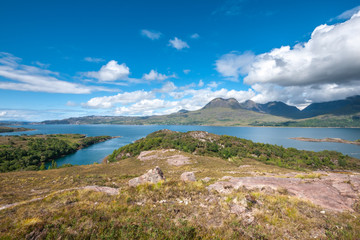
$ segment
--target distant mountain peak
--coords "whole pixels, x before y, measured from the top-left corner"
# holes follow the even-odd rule
[[[239,102],[234,98],[225,99],[221,98],[215,98],[203,107],[203,109],[220,108],[227,108],[236,109],[240,109],[242,108]]]
[[[177,112],[178,113],[185,113],[189,112],[189,111],[185,109],[182,109]]]

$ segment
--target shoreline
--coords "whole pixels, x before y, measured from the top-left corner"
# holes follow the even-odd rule
[[[201,125],[181,124],[170,124],[172,125],[166,124],[114,124],[102,123],[82,124],[44,124],[41,123],[37,124],[31,124],[35,126],[38,125],[71,125],[73,126],[78,125],[82,126],[83,125],[107,125],[112,126],[110,125],[127,126],[196,126],[215,127],[241,127],[260,128],[325,128],[330,128],[339,129],[343,128],[350,129],[360,129],[360,127],[330,127],[332,126],[326,127],[302,127],[298,126],[294,127],[290,126],[262,126],[242,125]]]
[[[339,138],[326,138],[320,139],[312,138],[298,137],[294,137],[289,139],[299,140],[298,141],[315,142],[330,142],[339,143],[350,144],[359,145],[360,147],[360,141],[352,141],[346,140]]]
[[[0,133],[9,133],[18,132],[33,131],[37,129],[29,129],[31,128],[18,127],[20,128],[14,127],[0,126]]]

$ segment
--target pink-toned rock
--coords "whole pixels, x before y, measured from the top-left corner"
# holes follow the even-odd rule
[[[173,152],[177,150],[173,149],[162,149],[160,150],[156,150],[142,151],[137,158],[141,161],[146,161],[159,159],[163,159],[164,157],[162,156],[163,154],[169,152]]]
[[[201,180],[206,183],[211,181],[213,179],[209,177],[206,177],[202,179]]]
[[[172,156],[167,159],[167,163],[170,165],[176,166],[180,166],[188,164],[190,164],[189,157],[188,157],[181,155],[177,154]]]
[[[189,181],[193,182],[196,181],[196,178],[194,173],[192,172],[185,172],[181,174],[180,179],[185,182],[189,182]]]
[[[232,204],[230,207],[230,212],[236,214],[237,216],[241,216],[246,210],[247,209],[243,206],[235,204]]]
[[[134,187],[141,184],[148,183],[156,183],[162,180],[165,180],[165,177],[163,173],[159,167],[158,166],[154,169],[150,170],[142,176],[129,180],[128,184],[130,185],[128,186]]]
[[[208,187],[209,190],[215,190],[221,193],[227,194],[242,187],[249,189],[268,189],[270,188],[275,190],[280,189],[286,189],[291,194],[298,197],[312,202],[327,209],[338,211],[353,211],[353,205],[359,197],[359,191],[360,177],[358,176],[342,174],[330,173],[329,175],[319,179],[304,180],[297,178],[258,177],[244,177],[242,178],[228,177],[220,181],[213,184]]]
[[[102,186],[86,186],[82,189],[90,190],[98,192],[102,192],[110,195],[117,195],[119,192],[119,190],[115,188],[108,187]]]

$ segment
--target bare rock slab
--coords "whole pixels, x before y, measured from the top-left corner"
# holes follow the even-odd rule
[[[276,190],[280,188],[285,189],[291,194],[295,196],[312,202],[326,209],[337,211],[353,211],[353,205],[359,198],[360,189],[357,187],[360,182],[360,176],[354,176],[342,174],[337,174],[331,173],[324,178],[305,181],[298,178],[288,178],[266,177],[241,177],[243,178],[230,177],[217,182],[209,186],[208,189],[217,191],[221,193],[227,194],[242,187],[249,189],[259,189],[270,188]]]
[[[185,182],[192,182],[196,181],[196,178],[194,173],[192,172],[185,172],[181,174],[180,179]]]
[[[128,183],[130,187],[135,187],[141,184],[150,183],[156,183],[162,180],[164,180],[166,179],[161,169],[157,166],[154,169],[150,170],[146,173],[139,177],[131,179]]]

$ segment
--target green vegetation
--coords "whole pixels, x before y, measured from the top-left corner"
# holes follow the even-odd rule
[[[24,128],[22,127],[18,128],[10,127],[0,126],[0,133],[13,132],[29,131],[33,130],[34,129]]]
[[[74,152],[81,148],[86,147],[98,142],[104,141],[110,138],[109,136],[85,137],[85,135],[75,134],[55,134],[55,135],[11,136],[0,136],[0,172],[3,172],[19,170],[44,170],[46,162],[53,162],[50,168],[56,168],[56,162],[53,160]]]
[[[249,140],[228,136],[224,135],[220,136],[203,132],[193,132],[183,133],[166,130],[162,130],[148,135],[148,136],[133,143],[122,147],[115,151],[109,156],[108,161],[111,162],[140,154],[141,151],[159,149],[177,149],[186,152],[206,156],[218,157],[236,162],[246,158],[251,158],[264,163],[297,170],[306,169],[360,169],[360,164],[359,160],[335,151],[324,151],[318,152],[298,150],[294,148],[285,148],[281,146],[259,143],[255,143]]]
[[[296,171],[259,161],[249,152],[249,158],[233,157],[215,157],[224,148],[236,147],[238,141],[245,146],[258,144],[226,136],[218,136],[200,132],[178,133],[167,131],[161,131],[149,135],[148,140],[142,139],[133,144],[128,145],[129,149],[144,144],[141,148],[152,149],[159,145],[166,146],[159,138],[172,139],[189,152],[173,151],[159,151],[153,152],[154,159],[141,161],[134,155],[113,163],[75,166],[64,169],[60,168],[44,171],[19,171],[0,173],[0,208],[8,204],[16,203],[20,204],[0,210],[0,239],[357,239],[360,233],[360,202],[356,202],[353,212],[337,212],[328,210],[296,197],[282,189],[277,190],[240,188],[226,195],[215,191],[209,191],[207,187],[225,176],[242,177],[258,176],[285,177],[293,176],[308,181],[315,181],[323,176],[318,173]],[[166,181],[155,184],[145,184],[130,188],[127,181],[144,173],[158,165],[166,177]],[[190,164],[179,166],[168,165],[167,159],[180,154],[189,159]],[[94,185],[116,189],[120,194],[110,195],[102,191],[87,190],[80,188]],[[194,171],[198,182],[183,182],[179,180],[182,173],[188,171]],[[238,215],[233,210],[235,205],[244,207],[244,212]],[[195,147],[194,155],[190,153],[195,143],[205,147]],[[203,148],[205,154],[196,153]],[[202,181],[206,177],[210,178],[210,182]],[[80,139],[71,138],[74,143]],[[118,158],[126,152],[119,152]],[[352,180],[345,184],[353,184]],[[171,140],[169,146],[173,146]]]
[[[85,190],[72,190],[52,193],[42,200],[33,202],[4,210],[0,212],[0,239],[155,239],[282,239],[286,238],[297,239],[356,239],[360,232],[359,212],[341,213],[332,212],[324,214],[320,213],[321,209],[308,202],[289,195],[285,192],[264,193],[257,190],[251,191],[244,189],[240,189],[226,196],[216,193],[209,193],[204,183],[198,182],[190,183],[170,180],[165,182],[156,184],[142,185],[132,189],[123,184],[119,184],[120,194],[113,196],[104,193]],[[25,177],[20,175],[20,182],[25,183],[27,179],[33,182],[43,179],[58,188],[62,182],[73,181],[79,185],[79,179],[83,179],[85,173],[98,171],[95,165],[85,169],[76,166],[79,177],[71,174],[66,175],[59,169],[41,172],[41,176],[31,175]],[[245,201],[247,215],[241,217],[230,211],[234,203]],[[103,180],[110,177],[115,181],[116,175],[103,172],[100,176]],[[120,167],[113,163],[108,169],[115,168],[123,174]],[[253,202],[246,201],[247,197],[253,199]],[[28,186],[22,191],[31,191]],[[87,181],[96,182],[95,178]],[[182,202],[188,200],[187,205]],[[43,175],[48,172],[52,174]]]
[[[283,127],[340,127],[345,128],[356,127],[356,128],[360,127],[360,119],[358,116],[348,115],[339,115],[341,116],[333,115],[322,115],[324,116],[320,116],[308,119],[296,120],[287,121],[281,122],[269,122],[265,120],[266,121],[256,121],[250,124],[252,126],[262,126]]]

